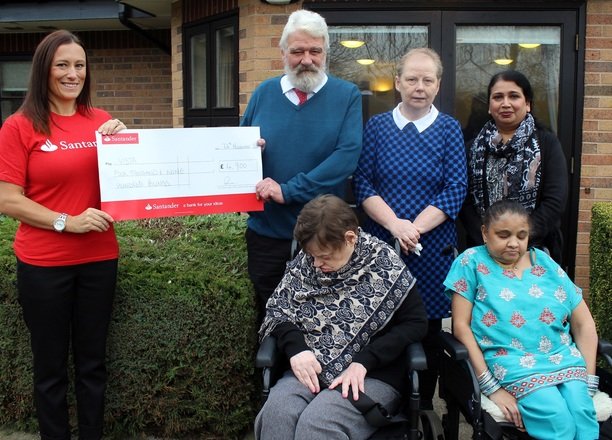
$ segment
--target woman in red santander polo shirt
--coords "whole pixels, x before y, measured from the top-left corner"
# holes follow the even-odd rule
[[[0,212],[21,221],[14,242],[17,265],[17,283],[19,300],[30,335],[33,355],[34,397],[42,440],[69,440],[71,435],[66,396],[69,382],[67,365],[70,342],[72,346],[75,371],[74,386],[77,401],[79,439],[93,440],[102,438],[105,387],[107,380],[105,364],[106,341],[117,277],[118,246],[111,216],[100,210],[100,203],[95,132],[113,134],[126,128],[124,124],[91,104],[90,79],[85,49],[78,36],[60,29],[48,35],[40,42],[34,54],[28,91],[20,109],[5,121],[0,131]]]

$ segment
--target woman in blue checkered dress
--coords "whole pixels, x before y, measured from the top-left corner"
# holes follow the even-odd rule
[[[442,318],[449,317],[450,304],[444,293],[443,282],[452,262],[452,252],[446,250],[450,246],[456,246],[456,231],[454,222],[466,195],[467,187],[465,152],[460,124],[453,118],[438,111],[432,103],[438,92],[442,73],[442,64],[437,53],[427,47],[410,51],[402,57],[398,65],[395,86],[403,100],[391,111],[371,117],[364,131],[363,148],[358,167],[354,175],[354,190],[357,201],[368,216],[363,228],[368,232],[386,241],[399,240],[405,262],[416,278],[418,287],[426,306],[429,320],[429,334],[424,341],[429,370],[421,375],[422,406],[429,409],[435,390],[439,349],[436,341]]]

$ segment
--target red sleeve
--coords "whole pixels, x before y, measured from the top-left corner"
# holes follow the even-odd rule
[[[31,140],[33,131],[31,123],[22,115],[17,114],[11,116],[5,121],[0,130],[0,181],[2,181],[25,187],[26,181],[28,158],[32,144]]]

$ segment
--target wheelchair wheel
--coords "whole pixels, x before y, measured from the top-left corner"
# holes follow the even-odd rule
[[[441,421],[437,414],[432,410],[420,410],[419,413],[419,420],[420,430],[423,434],[423,440],[444,440],[444,432]]]

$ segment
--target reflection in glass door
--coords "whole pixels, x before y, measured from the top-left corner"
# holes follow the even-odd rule
[[[557,132],[559,101],[559,88],[561,45],[560,37],[561,31],[559,26],[472,26],[458,25],[456,31],[454,116],[459,119],[464,130],[466,140],[475,137],[480,129],[488,118],[487,85],[491,77],[500,70],[509,69],[521,71],[530,80],[534,93],[532,112],[539,122]]]
[[[398,103],[394,83],[397,63],[403,54],[411,48],[428,46],[428,26],[380,26],[370,25],[368,26],[330,26],[329,30],[330,38],[330,49],[328,57],[329,70],[331,74],[355,83],[359,88],[363,97],[364,121],[373,115],[390,110]]]
[[[581,68],[578,28],[581,18],[579,8],[564,8],[553,2],[519,2],[507,0],[490,2],[486,10],[475,10],[470,6],[463,7],[462,2],[431,1],[431,8],[424,10],[409,2],[387,2],[379,7],[367,0],[342,2],[316,2],[320,5],[312,8],[323,14],[330,27],[331,47],[328,59],[330,72],[358,84],[364,97],[364,120],[375,114],[390,110],[399,102],[399,94],[388,88],[394,77],[394,66],[404,52],[411,48],[429,46],[440,53],[444,67],[444,73],[436,102],[437,109],[455,117],[460,121],[467,138],[472,138],[488,118],[487,86],[492,75],[504,69],[519,70],[527,76],[532,84],[535,96],[533,112],[539,122],[553,130],[560,140],[568,163],[567,173],[570,184],[566,213],[561,221],[566,244],[563,259],[569,266],[565,268],[572,277],[578,212],[579,174],[572,171],[575,159],[580,157],[581,137],[580,130],[581,106],[577,104],[581,87]],[[360,39],[366,43],[357,49],[343,48],[339,43],[345,39]],[[358,59],[374,60],[368,65],[356,63]],[[358,50],[367,52],[358,55]]]

